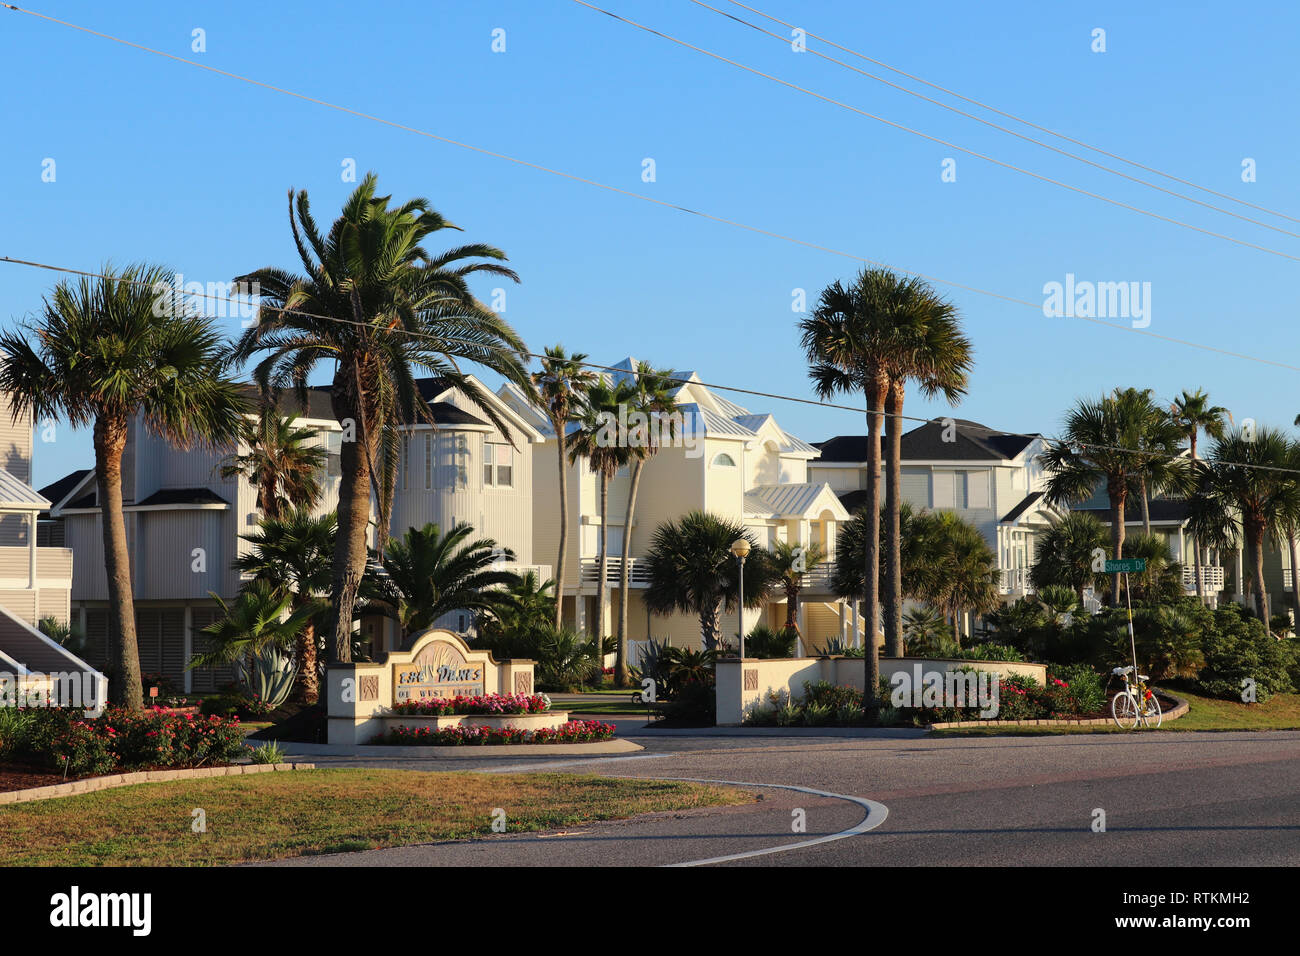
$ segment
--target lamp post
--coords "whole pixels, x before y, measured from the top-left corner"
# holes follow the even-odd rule
[[[731,553],[737,558],[739,570],[738,608],[740,639],[740,658],[743,665],[745,644],[744,615],[744,562],[752,547],[747,538],[742,537],[733,542],[730,548]]]

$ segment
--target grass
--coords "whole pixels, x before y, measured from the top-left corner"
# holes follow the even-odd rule
[[[752,796],[734,788],[676,782],[561,774],[515,774],[437,773],[359,769],[330,769],[145,784],[66,798],[0,807],[0,866],[213,865],[469,838],[491,833],[494,810],[504,809],[507,832],[535,831],[655,812],[746,803]],[[207,832],[192,832],[197,809],[202,809]]]
[[[1275,694],[1264,704],[1248,704],[1209,697],[1180,687],[1170,691],[1189,702],[1189,711],[1184,717],[1162,723],[1161,731],[1259,731],[1300,729],[1300,694]],[[1127,733],[1111,723],[1106,725],[1074,727],[1070,726],[1042,726],[957,728],[931,731],[932,735],[949,737],[970,736],[1029,736],[1100,733]]]

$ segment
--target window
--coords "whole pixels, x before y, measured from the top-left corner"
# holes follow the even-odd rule
[[[327,465],[326,472],[328,478],[335,478],[341,476],[341,458],[342,432],[328,432],[327,437]]]
[[[507,444],[485,442],[484,463],[484,484],[489,486],[506,487],[513,487],[513,461],[514,451],[513,447]]]
[[[711,462],[714,467],[735,467],[736,464],[733,458],[727,453],[718,453]]]
[[[424,481],[426,490],[431,490],[433,486],[432,482],[433,466],[433,436],[431,432],[426,432],[424,439],[425,461],[425,472]]]
[[[410,452],[410,440],[409,436],[403,436],[401,440],[401,460],[402,490],[409,490]]]
[[[494,471],[494,446],[485,439],[483,446],[483,481],[485,486],[489,486],[493,485]]]

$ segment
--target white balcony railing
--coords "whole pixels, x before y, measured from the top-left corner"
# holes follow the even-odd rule
[[[1000,590],[1004,595],[1021,596],[1033,594],[1035,590],[1030,579],[1031,569],[1027,568],[1015,568],[1007,569],[1003,568],[1000,573]]]
[[[1213,594],[1222,591],[1224,587],[1224,569],[1219,566],[1201,566],[1202,591],[1206,593]],[[1182,585],[1185,593],[1191,595],[1196,594],[1196,578],[1194,565],[1183,565],[1182,572]]]
[[[629,587],[644,588],[650,585],[648,567],[637,558],[630,558],[629,563]],[[583,558],[581,562],[581,585],[595,587],[599,582],[599,560],[595,558]],[[606,586],[619,586],[620,582],[622,560],[620,556],[609,555],[606,560]]]

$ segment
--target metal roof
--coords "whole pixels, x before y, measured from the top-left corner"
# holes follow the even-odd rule
[[[51,505],[50,500],[35,491],[31,486],[17,478],[6,470],[0,468],[0,509],[31,511],[47,510]]]
[[[849,517],[839,500],[825,483],[782,483],[757,485],[745,492],[745,510],[752,514],[785,518],[806,516],[823,495],[829,495],[828,504],[838,521]]]

